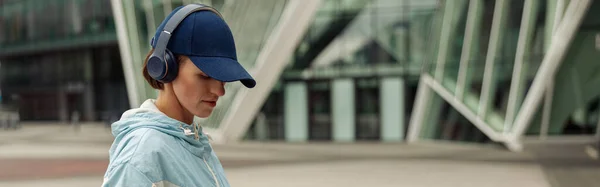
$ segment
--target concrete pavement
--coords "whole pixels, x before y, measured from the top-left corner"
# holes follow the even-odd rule
[[[215,150],[221,159],[231,184],[236,187],[273,186],[440,186],[527,186],[536,187],[565,186],[554,180],[562,176],[560,172],[549,174],[534,152],[512,153],[493,145],[486,146],[439,142],[410,145],[399,143],[392,144],[366,143],[343,144],[323,143],[301,144],[245,142],[240,144],[215,145]],[[82,127],[78,133],[66,125],[29,125],[18,131],[0,131],[0,186],[26,187],[31,186],[99,186],[107,163],[108,151],[112,138],[109,131],[100,125],[91,124]],[[2,172],[12,174],[12,177],[2,179]],[[15,176],[15,167],[20,168],[21,176]],[[41,165],[36,168],[26,164]],[[596,167],[594,171],[600,171],[600,167]],[[55,175],[44,174],[49,172]]]

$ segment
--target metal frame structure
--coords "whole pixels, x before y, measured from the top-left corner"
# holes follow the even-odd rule
[[[514,124],[514,128],[508,139],[512,144],[516,144],[521,138],[526,129],[529,125],[534,113],[538,106],[542,98],[545,87],[546,89],[549,82],[554,80],[550,79],[555,73],[562,60],[565,55],[568,48],[586,13],[592,2],[591,0],[579,0],[570,2],[561,23],[557,27],[556,33],[552,36],[552,42],[534,79],[530,89],[522,105],[522,109],[518,114]]]
[[[507,114],[505,118],[504,129],[500,132],[494,130],[490,125],[491,121],[487,120],[489,99],[492,91],[495,56],[500,38],[501,25],[505,22],[504,11],[508,5],[505,0],[498,0],[495,7],[485,72],[482,93],[479,104],[479,111],[471,111],[464,102],[465,92],[464,87],[468,70],[469,59],[473,41],[473,33],[479,23],[473,16],[478,14],[480,0],[471,0],[467,19],[466,34],[461,57],[461,62],[455,95],[442,85],[451,85],[452,78],[448,79],[443,76],[443,61],[446,53],[442,49],[449,36],[444,28],[453,26],[446,25],[449,13],[444,13],[445,18],[441,41],[440,50],[437,60],[437,68],[433,77],[427,72],[422,73],[407,138],[408,142],[414,142],[419,139],[429,101],[432,97],[431,90],[438,94],[493,141],[504,143],[511,151],[522,151],[521,139],[544,95],[551,100],[552,94],[544,91],[551,88],[555,73],[563,58],[591,3],[591,0],[570,1],[563,18],[559,12],[552,21],[564,20],[559,24],[555,24],[550,46],[534,78],[533,82],[521,106],[518,101],[524,90],[524,79],[525,59],[533,33],[533,23],[537,16],[539,0],[526,0],[519,35],[509,98],[509,104]],[[548,119],[548,111],[544,111],[546,124]],[[557,7],[557,11],[562,10],[561,1]],[[446,8],[453,5],[446,4]]]

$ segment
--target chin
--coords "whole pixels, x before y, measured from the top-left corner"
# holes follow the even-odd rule
[[[200,111],[195,113],[194,115],[200,118],[206,118],[210,116],[212,112],[212,110],[208,111]]]
[[[196,115],[197,117],[202,118],[207,118],[211,115],[209,114],[207,115]]]

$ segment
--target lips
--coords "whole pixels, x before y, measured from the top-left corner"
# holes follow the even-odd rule
[[[217,102],[215,101],[203,101],[203,102],[212,107],[215,107]]]

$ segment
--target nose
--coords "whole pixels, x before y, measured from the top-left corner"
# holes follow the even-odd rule
[[[216,95],[220,97],[224,95],[225,93],[225,89],[224,87],[225,83],[221,81],[215,80],[213,78],[213,83],[211,87],[211,92]]]

